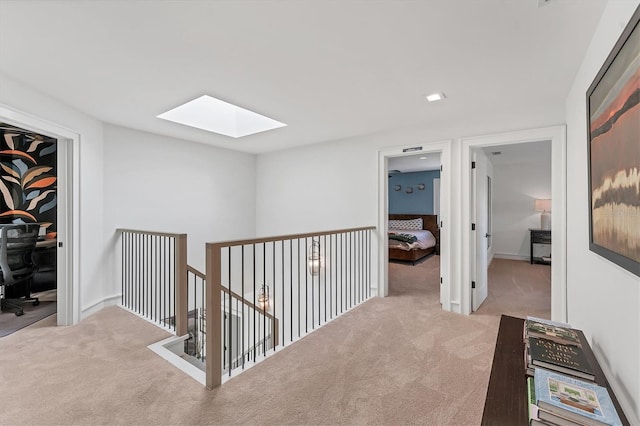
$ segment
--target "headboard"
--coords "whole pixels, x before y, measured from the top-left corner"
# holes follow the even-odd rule
[[[422,218],[423,222],[423,229],[428,230],[439,240],[439,228],[437,219],[437,215],[431,215],[409,214],[389,214],[388,219],[393,220],[408,220],[418,218]]]

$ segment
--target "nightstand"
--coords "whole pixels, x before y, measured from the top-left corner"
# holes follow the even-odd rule
[[[551,245],[552,241],[551,234],[551,230],[534,229],[530,229],[530,263],[533,264],[534,263],[551,264]],[[548,255],[538,256],[534,256],[534,244],[539,245],[544,245],[548,246]]]

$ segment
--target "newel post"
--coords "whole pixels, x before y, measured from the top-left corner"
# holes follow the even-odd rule
[[[212,389],[221,385],[222,377],[222,338],[221,331],[222,327],[221,302],[221,294],[222,290],[221,281],[221,248],[219,244],[207,243],[206,248],[206,300],[205,304],[206,310],[205,324],[206,342],[206,384],[207,388]]]
[[[176,336],[185,336],[188,332],[188,293],[187,270],[187,234],[181,234],[175,237],[175,273],[176,297],[175,318],[176,322],[175,326]]]

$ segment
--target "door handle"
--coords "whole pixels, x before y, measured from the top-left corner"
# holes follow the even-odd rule
[[[491,236],[491,234],[487,233],[486,232],[485,237],[487,237],[487,238]]]

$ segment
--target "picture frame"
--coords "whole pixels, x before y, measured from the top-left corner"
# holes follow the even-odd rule
[[[588,149],[589,250],[640,277],[640,197],[638,193],[640,162],[640,88],[640,7],[638,7],[593,81],[586,93]]]

